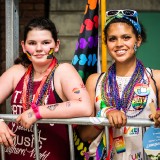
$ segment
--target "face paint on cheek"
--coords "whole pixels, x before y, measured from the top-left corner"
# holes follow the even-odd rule
[[[54,48],[50,48],[50,51],[48,53],[47,59],[52,59],[54,54]]]
[[[28,51],[26,51],[25,53],[29,59],[30,57],[31,59],[31,53]]]

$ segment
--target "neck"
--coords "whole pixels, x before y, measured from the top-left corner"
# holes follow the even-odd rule
[[[119,76],[123,76],[127,77],[132,76],[133,73],[136,67],[136,58],[134,61],[123,63],[117,63],[116,61],[116,75]]]
[[[47,70],[52,62],[52,60],[48,61],[47,63],[35,64],[31,64],[33,65],[34,73],[39,74],[44,74]]]
[[[45,74],[50,64],[50,63],[46,65],[39,65],[41,66],[33,65],[34,75],[34,79],[37,79],[35,80],[39,79],[38,80],[41,79]]]
[[[36,74],[40,74],[41,75],[46,72],[47,69],[43,70],[38,70],[34,69],[34,73]]]

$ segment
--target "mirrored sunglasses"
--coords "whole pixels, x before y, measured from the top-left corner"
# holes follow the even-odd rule
[[[136,19],[138,23],[138,15],[137,11],[128,9],[124,9],[126,10],[110,10],[106,12],[106,16],[109,16],[107,17],[111,16],[115,16],[119,14],[120,13],[125,16],[133,17],[137,18]]]

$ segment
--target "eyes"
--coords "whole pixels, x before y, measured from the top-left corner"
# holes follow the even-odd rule
[[[115,36],[110,36],[110,38],[109,36],[107,40],[110,42],[114,42],[118,40],[119,39]],[[127,41],[131,39],[132,37],[128,35],[122,35],[121,38],[122,40]]]
[[[48,41],[44,41],[40,43],[43,45],[47,45],[53,42],[46,40]],[[28,41],[27,43],[30,45],[37,45],[37,42],[35,41]]]

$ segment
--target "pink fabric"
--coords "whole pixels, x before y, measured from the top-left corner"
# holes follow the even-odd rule
[[[38,124],[38,134],[39,142],[40,156],[40,160],[70,160],[69,153],[69,146],[68,129],[66,125],[60,124]],[[12,121],[9,125],[9,126],[16,135],[16,137],[14,140],[14,147],[10,147],[5,149],[6,153],[6,160],[17,160],[21,159],[26,160],[31,160],[35,159],[34,142],[34,138],[33,127],[29,129],[26,129],[19,125],[13,122]],[[22,92],[24,77],[22,77],[15,90],[13,93],[11,100],[12,112],[14,114],[18,114],[22,113],[23,109],[22,108],[22,102],[21,100]],[[56,102],[55,98],[54,93],[50,87],[49,92],[48,100],[46,99],[47,104],[52,104]],[[34,94],[40,84],[40,82],[34,82]]]

